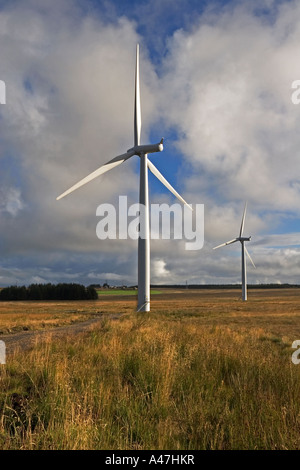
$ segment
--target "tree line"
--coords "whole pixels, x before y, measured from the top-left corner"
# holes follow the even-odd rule
[[[32,284],[27,287],[25,286],[11,286],[3,288],[0,292],[0,301],[25,300],[96,300],[98,296],[96,289],[92,286],[86,287],[80,284],[72,283],[67,283],[53,284],[50,283],[46,284]]]

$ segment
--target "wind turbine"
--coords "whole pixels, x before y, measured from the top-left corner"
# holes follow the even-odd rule
[[[149,218],[149,202],[148,179],[148,169],[183,203],[193,210],[164,177],[148,158],[148,154],[163,151],[163,139],[157,144],[140,145],[141,125],[141,111],[139,65],[139,44],[137,44],[136,53],[135,88],[134,119],[134,147],[130,148],[127,152],[114,158],[84,178],[60,195],[57,200],[62,198],[99,176],[116,167],[135,155],[140,156],[140,188],[139,197],[140,209],[142,205],[145,209],[140,211],[140,232],[138,240],[138,311],[150,311],[150,241]]]
[[[246,262],[245,253],[246,253],[254,268],[256,267],[245,245],[245,242],[251,240],[251,236],[249,237],[243,237],[243,233],[245,221],[246,212],[247,208],[247,201],[244,208],[244,210],[241,225],[239,235],[238,237],[234,239],[222,244],[215,247],[212,249],[217,249],[224,246],[232,244],[238,241],[240,241],[242,249],[242,254],[241,252],[242,258],[242,300],[245,301],[247,300],[247,285],[246,266]]]

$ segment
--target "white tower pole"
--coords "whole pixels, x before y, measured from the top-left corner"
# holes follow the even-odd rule
[[[138,241],[138,312],[150,312],[150,241],[149,218],[149,203],[148,180],[148,175],[147,154],[140,154],[140,193],[139,197],[140,209],[140,233]]]
[[[247,283],[246,268],[245,249],[244,245],[244,241],[241,241],[242,249],[242,300],[245,301],[247,300]]]

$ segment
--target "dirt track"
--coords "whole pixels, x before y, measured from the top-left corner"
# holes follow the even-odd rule
[[[16,349],[26,350],[32,347],[38,340],[42,340],[50,335],[54,338],[59,338],[71,334],[78,334],[87,331],[94,325],[100,322],[104,317],[100,315],[99,317],[90,319],[86,321],[82,322],[75,323],[70,325],[42,330],[30,331],[26,331],[18,333],[6,335],[1,335],[0,340],[4,341],[6,345],[6,353],[9,354],[13,353]],[[109,319],[116,319],[122,315],[120,314],[109,315]]]

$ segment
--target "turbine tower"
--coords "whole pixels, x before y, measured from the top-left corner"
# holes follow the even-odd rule
[[[245,242],[251,240],[251,236],[249,237],[243,237],[243,233],[245,221],[246,212],[247,208],[247,201],[244,208],[244,210],[241,225],[239,235],[238,237],[234,239],[222,244],[215,247],[212,249],[217,249],[224,246],[232,244],[238,241],[240,241],[242,250],[241,249],[242,269],[242,300],[245,301],[247,300],[247,283],[246,264],[246,260],[245,253],[246,253],[251,262],[255,269],[255,267],[256,267],[245,245]]]
[[[157,144],[140,145],[141,127],[140,76],[139,71],[139,44],[137,44],[136,53],[135,88],[134,119],[134,147],[130,148],[127,152],[116,157],[106,163],[71,187],[56,198],[59,200],[99,176],[116,167],[135,155],[140,156],[140,190],[139,194],[140,212],[140,230],[138,242],[138,311],[150,312],[150,241],[149,218],[149,202],[148,179],[148,169],[183,203],[192,209],[163,176],[148,158],[148,154],[163,151],[163,139]]]

